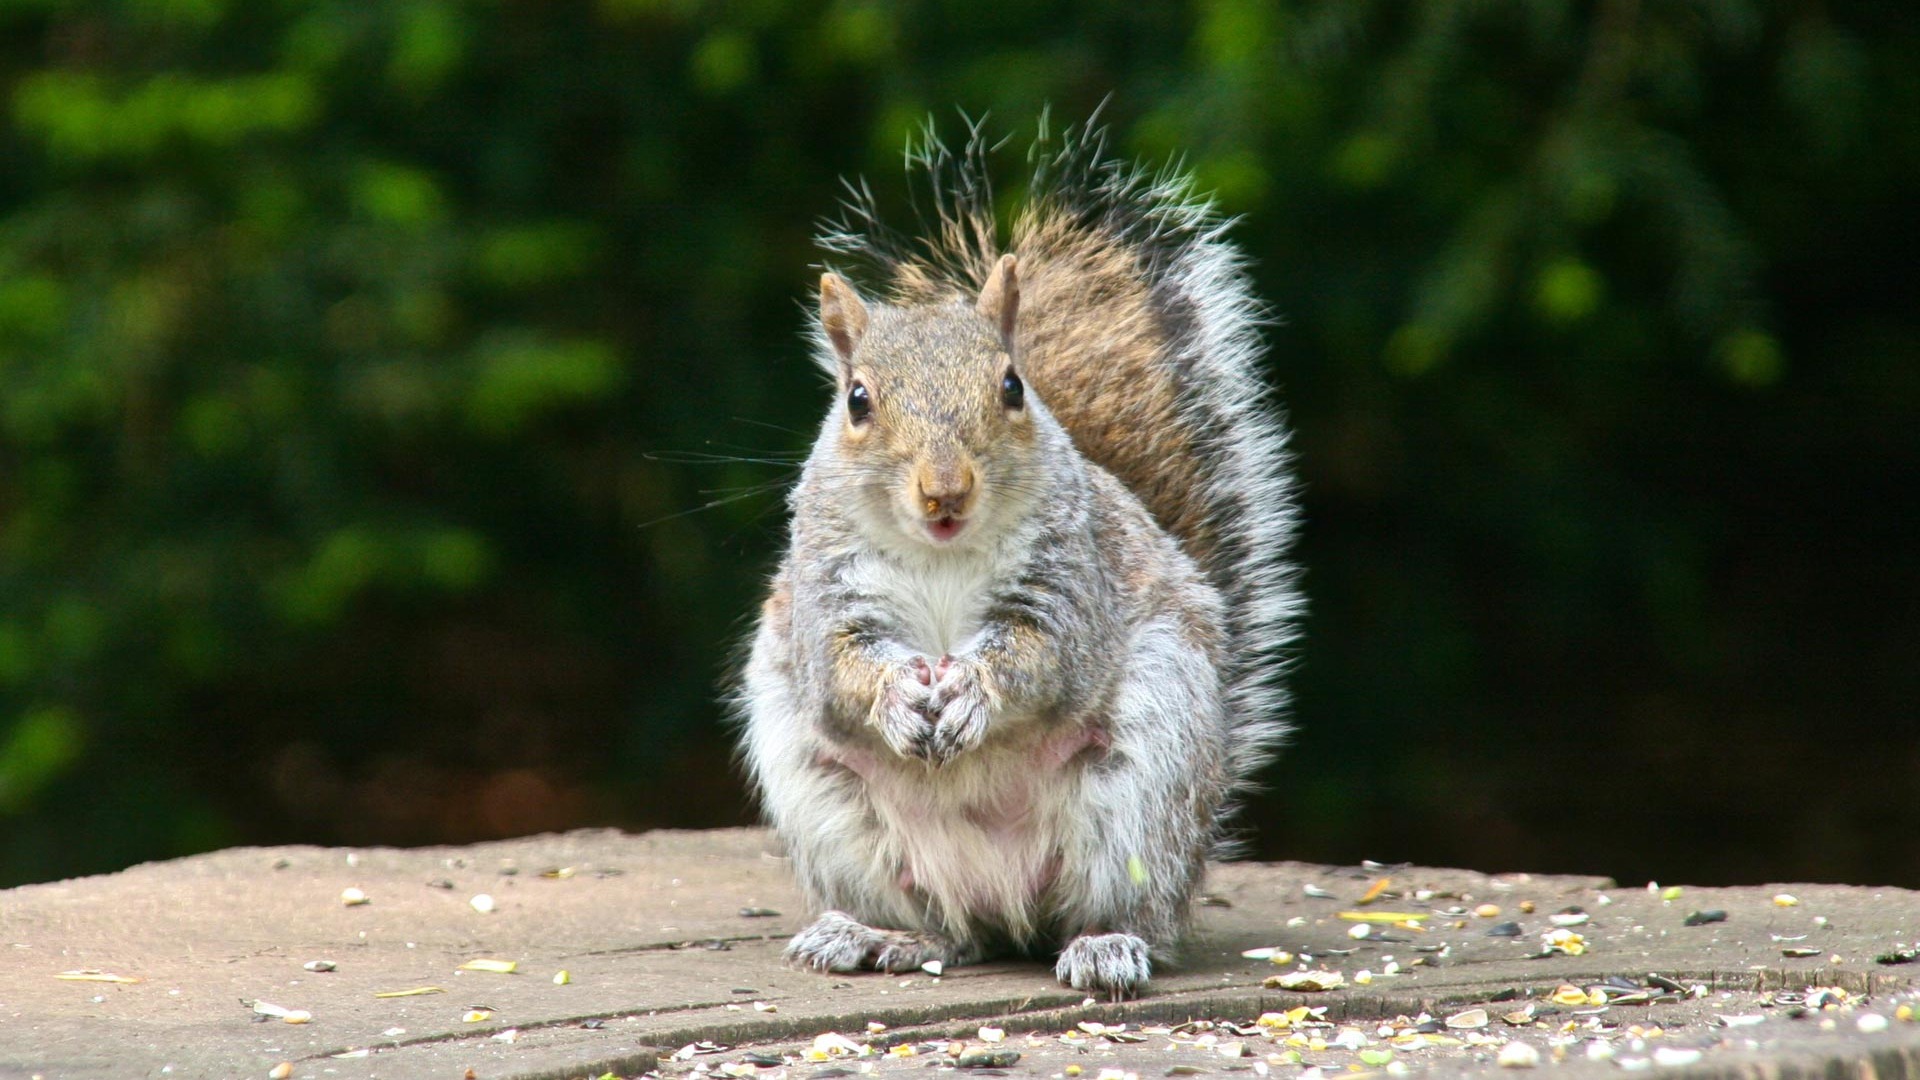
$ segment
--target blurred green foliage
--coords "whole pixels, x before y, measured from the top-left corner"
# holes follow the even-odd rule
[[[716,683],[780,535],[779,481],[824,403],[797,336],[814,224],[852,173],[898,202],[900,151],[915,125],[961,106],[1023,140],[1044,106],[1074,120],[1108,99],[1116,150],[1154,164],[1179,157],[1232,215],[1275,309],[1273,370],[1296,424],[1309,527],[1301,551],[1314,608],[1297,680],[1301,735],[1251,815],[1264,854],[1392,858],[1724,880],[1840,877],[1920,883],[1920,805],[1905,797],[1920,779],[1920,599],[1910,485],[1920,473],[1920,338],[1909,284],[1920,146],[1920,22],[1910,5],[1526,0],[1067,2],[312,0],[5,0],[0,17],[0,885],[244,841],[428,842],[593,823],[714,825],[748,817],[716,706]]]

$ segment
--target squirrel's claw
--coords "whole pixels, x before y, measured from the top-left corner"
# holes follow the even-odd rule
[[[909,661],[891,666],[883,677],[869,716],[869,724],[877,730],[890,749],[902,757],[927,757],[934,731],[931,715],[931,668],[923,657],[916,656]]]
[[[943,657],[940,663],[940,677],[933,687],[929,702],[929,713],[934,718],[929,759],[934,765],[943,764],[976,748],[984,741],[993,711],[991,698],[981,678],[979,666]]]

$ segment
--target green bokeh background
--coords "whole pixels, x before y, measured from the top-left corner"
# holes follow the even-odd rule
[[[1009,137],[1009,180],[1043,106],[1071,121],[1105,101],[1116,151],[1152,164],[1180,157],[1231,215],[1274,309],[1272,374],[1297,425],[1311,616],[1295,679],[1301,732],[1250,812],[1258,854],[1349,861],[1364,857],[1715,882],[1816,878],[1920,885],[1920,529],[1920,329],[1913,287],[1920,167],[1920,18],[1912,4],[1508,0],[1081,2],[575,0],[0,0],[0,885],[82,873],[231,844],[455,842],[585,824],[706,826],[750,820],[714,692],[781,534],[778,459],[800,451],[825,399],[797,334],[817,258],[808,237],[847,175],[866,175],[885,203],[903,200],[902,146],[929,114],[957,138],[962,108]]]

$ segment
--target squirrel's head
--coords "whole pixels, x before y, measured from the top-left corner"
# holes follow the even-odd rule
[[[1019,300],[1016,259],[1004,254],[976,299],[904,306],[866,303],[838,274],[824,273],[820,286],[819,330],[826,347],[821,354],[835,375],[839,398],[825,437],[838,439],[838,463],[847,472],[841,485],[871,523],[934,548],[973,547],[1020,517],[1034,495],[1037,408],[1018,370],[1013,333]]]

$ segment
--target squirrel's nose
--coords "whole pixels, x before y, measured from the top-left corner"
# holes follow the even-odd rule
[[[926,517],[931,519],[964,516],[975,487],[975,473],[971,466],[960,466],[922,471],[916,481],[920,507]]]

